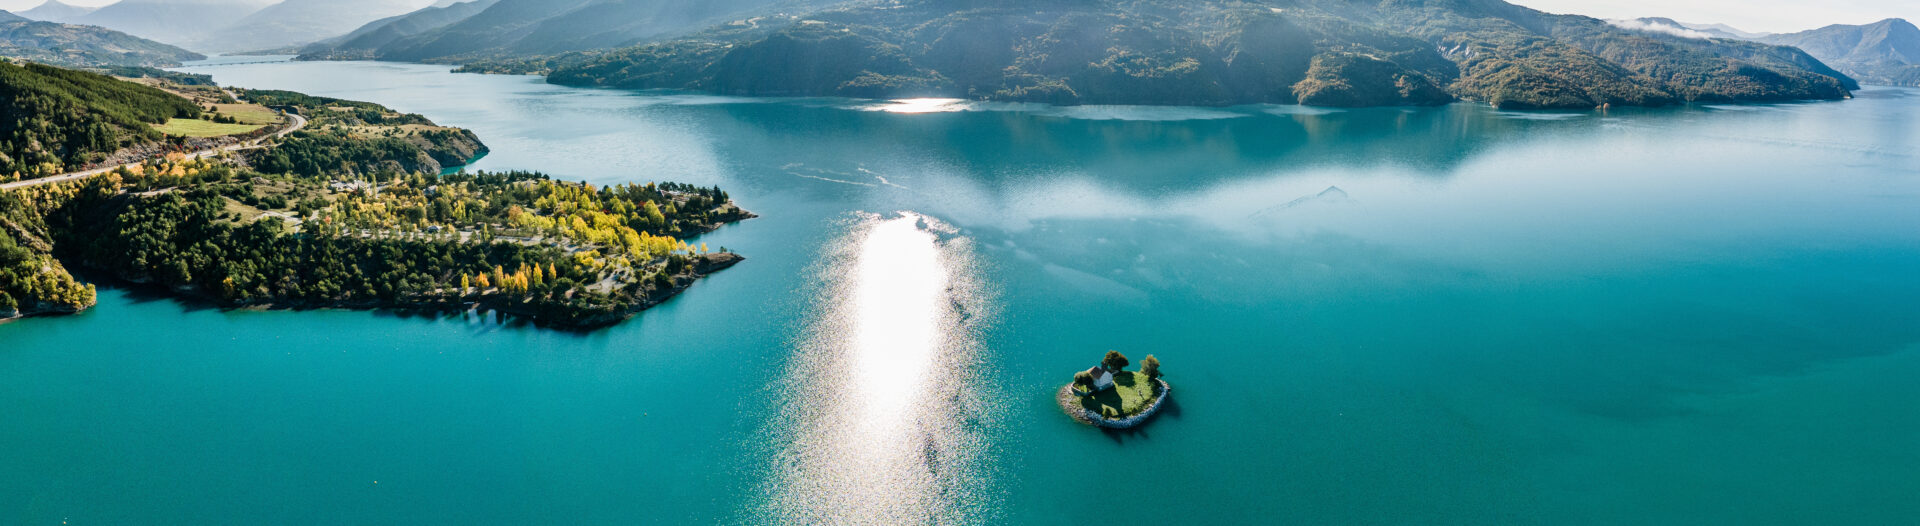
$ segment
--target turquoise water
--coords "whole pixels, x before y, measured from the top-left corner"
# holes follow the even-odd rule
[[[559,88],[529,77],[454,75],[437,66],[324,63],[199,67],[225,84],[370,100],[474,130],[493,148],[478,169],[536,169],[591,183],[667,180],[722,186],[761,218],[704,237],[751,258],[627,324],[580,336],[468,316],[436,319],[358,312],[222,312],[115,288],[89,313],[0,324],[0,522],[26,524],[748,523],[1055,524],[1114,513],[1152,523],[1549,524],[1889,524],[1920,515],[1920,243],[1920,90],[1873,89],[1848,102],[1581,113],[1501,113],[1481,106],[1325,111],[1293,107],[1093,108],[755,99]],[[1109,348],[1162,358],[1178,405],[1139,432],[1103,434],[1062,417],[1050,394]]]

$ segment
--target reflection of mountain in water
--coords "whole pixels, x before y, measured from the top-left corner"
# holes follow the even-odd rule
[[[937,160],[982,179],[1012,178],[1064,171],[1088,173],[1121,188],[1142,191],[1175,190],[1218,179],[1248,177],[1313,165],[1338,165],[1343,167],[1402,166],[1441,176],[1500,144],[1542,133],[1589,133],[1600,114],[1582,112],[1563,119],[1519,118],[1476,105],[1459,104],[1436,108],[1384,108],[1337,111],[1286,111],[1312,108],[1251,106],[1219,110],[1192,119],[1138,120],[1075,118],[1057,112],[967,111],[903,115],[881,111],[849,111],[832,105],[788,104],[736,104],[706,107],[724,111],[747,130],[710,130],[722,147],[780,153],[769,156],[814,167],[845,166],[849,159],[874,160],[912,156],[917,160]],[[1687,110],[1634,110],[1636,118],[1664,119]],[[1221,110],[1238,114],[1220,119]]]

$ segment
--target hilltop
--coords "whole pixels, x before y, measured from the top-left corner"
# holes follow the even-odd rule
[[[28,10],[22,11],[16,14],[30,19],[50,22],[69,23],[98,9],[94,7],[76,6],[55,0],[48,0],[47,2]]]

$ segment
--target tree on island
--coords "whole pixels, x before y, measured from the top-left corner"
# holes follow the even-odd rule
[[[1074,376],[1074,385],[1082,387],[1088,391],[1092,390],[1095,384],[1092,375],[1086,371],[1079,371]]]
[[[1130,364],[1129,359],[1117,351],[1110,350],[1105,356],[1101,362],[1101,366],[1111,371],[1120,371]]]
[[[1141,365],[1140,372],[1151,378],[1157,379],[1161,376],[1159,360],[1154,355],[1149,355],[1142,360]]]

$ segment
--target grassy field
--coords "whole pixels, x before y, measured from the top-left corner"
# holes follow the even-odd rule
[[[260,129],[264,125],[254,124],[222,124],[196,119],[179,119],[175,118],[163,125],[156,125],[156,129],[168,135],[191,137],[214,137],[247,133]]]
[[[1105,408],[1116,409],[1121,417],[1130,416],[1144,410],[1154,399],[1157,394],[1158,382],[1153,381],[1145,374],[1129,371],[1114,374],[1114,387],[1081,399],[1081,406],[1100,414],[1106,415]]]
[[[267,107],[251,104],[218,104],[214,106],[218,114],[233,116],[242,124],[262,125],[275,124],[281,122],[281,116],[275,111]]]

